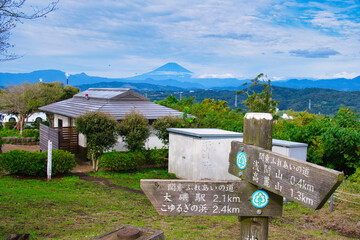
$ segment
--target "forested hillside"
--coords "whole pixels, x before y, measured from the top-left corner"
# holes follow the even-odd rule
[[[294,89],[272,86],[273,99],[280,102],[279,106],[279,110],[285,110],[304,111],[306,110],[310,113],[333,115],[337,112],[340,107],[348,107],[353,110],[360,111],[360,91],[349,92],[345,92],[328,89],[311,88],[303,89]],[[195,101],[200,102],[203,100],[208,98],[218,100],[222,100],[228,102],[228,106],[233,109],[235,109],[235,99],[236,91],[222,90],[199,90],[195,91],[139,91],[140,93],[149,97],[151,101],[157,100],[158,101],[164,99],[170,94],[179,99],[181,94],[182,97],[195,97]],[[245,109],[245,107],[242,103],[247,97],[245,93],[238,95],[238,108]],[[311,109],[309,109],[309,101],[311,101]],[[258,91],[260,87],[255,90]]]

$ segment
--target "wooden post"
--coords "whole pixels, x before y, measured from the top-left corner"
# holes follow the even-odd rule
[[[243,143],[250,144],[270,150],[271,150],[272,146],[272,132],[273,118],[270,113],[247,113],[244,118]],[[254,239],[260,240],[264,240],[268,239],[268,231],[269,217],[244,217],[240,216],[238,217],[240,224],[240,240],[250,240]]]

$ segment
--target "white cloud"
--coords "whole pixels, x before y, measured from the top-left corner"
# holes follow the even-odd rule
[[[356,72],[351,73],[343,72],[339,72],[341,73],[330,74],[322,75],[318,78],[324,79],[328,79],[341,78],[352,79],[358,76],[360,76],[360,73],[354,73]]]
[[[203,74],[198,77],[200,78],[234,78],[236,77],[232,74],[228,73],[226,74]]]

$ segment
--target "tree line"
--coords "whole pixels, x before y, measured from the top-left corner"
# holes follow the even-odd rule
[[[307,161],[342,171],[349,175],[353,173],[355,169],[360,167],[360,115],[355,111],[343,107],[338,110],[334,117],[312,114],[307,112],[286,111],[291,119],[284,119],[279,115],[285,112],[279,112],[274,114],[273,138],[276,139],[307,143],[308,149]],[[216,128],[239,132],[243,132],[243,119],[246,113],[242,111],[231,110],[227,105],[226,101],[210,99],[206,99],[201,102],[196,102],[194,97],[184,97],[180,100],[170,94],[166,99],[156,102],[162,105],[182,111],[189,116],[196,116],[196,118],[185,118],[188,127]]]

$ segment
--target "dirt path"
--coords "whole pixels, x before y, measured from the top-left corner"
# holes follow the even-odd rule
[[[40,151],[40,146],[38,145],[21,145],[7,144],[3,144],[2,147],[2,151],[3,153],[9,151],[17,149],[18,150],[25,150],[33,152],[34,151]]]
[[[93,182],[100,185],[104,185],[110,187],[127,191],[139,194],[144,194],[142,190],[133,189],[126,187],[125,187],[111,183],[109,179],[104,178],[100,177],[94,177],[89,175],[85,173],[79,172],[73,172],[73,175],[75,175],[79,177],[79,179],[91,182]]]

